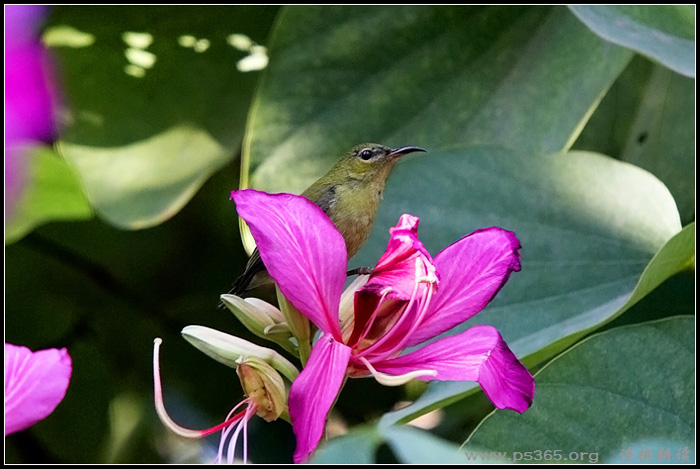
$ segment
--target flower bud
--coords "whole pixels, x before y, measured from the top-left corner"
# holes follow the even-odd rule
[[[298,376],[299,372],[294,365],[276,351],[268,348],[259,346],[248,341],[204,326],[192,325],[184,328],[181,333],[186,340],[205,354],[230,367],[235,368],[244,360],[256,358],[270,365],[280,372],[291,382]]]
[[[286,411],[287,394],[284,383],[278,372],[267,363],[259,359],[249,357],[241,360],[236,370],[240,380],[243,389],[247,397],[255,401],[257,405],[257,415],[269,422],[275,420]]]
[[[295,306],[286,299],[276,284],[277,299],[282,313],[291,332],[297,341],[298,347],[298,354],[303,366],[307,362],[310,354],[311,346],[311,336],[312,338],[311,327],[308,318],[299,312]]]
[[[234,295],[226,294],[219,297],[224,304],[246,328],[259,337],[275,342],[294,355],[298,354],[295,345],[289,339],[293,336],[287,324],[281,311],[268,303],[256,298],[248,298],[244,299]]]

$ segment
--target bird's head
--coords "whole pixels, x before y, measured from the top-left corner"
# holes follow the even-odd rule
[[[382,180],[386,180],[394,166],[400,157],[413,152],[425,152],[425,149],[415,146],[407,146],[392,148],[382,145],[374,143],[364,143],[355,146],[347,152],[345,156],[341,160],[348,174],[352,177],[366,181]]]

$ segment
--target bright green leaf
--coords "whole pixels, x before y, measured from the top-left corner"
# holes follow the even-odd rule
[[[454,333],[478,324],[491,324],[497,327],[511,348],[530,365],[556,354],[582,336],[616,317],[671,275],[685,268],[694,255],[694,226],[675,236],[681,229],[674,201],[665,186],[649,173],[634,166],[598,154],[579,152],[569,154],[536,155],[486,147],[467,147],[457,150],[417,156],[398,166],[389,182],[374,231],[365,247],[351,263],[358,265],[373,265],[386,245],[389,227],[395,224],[402,213],[410,213],[421,218],[419,237],[433,254],[475,228],[495,225],[514,231],[522,243],[522,271],[514,274],[486,310],[449,333]],[[477,389],[474,383],[431,383],[425,394],[410,406],[383,417],[385,425],[408,420],[435,408],[446,405]]]
[[[22,152],[22,156],[16,158],[18,167],[11,169],[16,172],[19,180],[17,197],[13,197],[12,206],[6,208],[5,243],[11,243],[21,238],[38,226],[51,221],[88,219],[92,217],[92,211],[83,191],[79,179],[71,167],[48,146],[36,146]]]
[[[105,219],[115,225],[135,229],[147,227],[170,218],[182,208],[223,160],[230,157],[230,153],[202,129],[188,126],[174,126],[162,133],[137,143],[110,148],[103,148],[60,141],[59,148],[71,161],[84,179],[87,191],[98,213]]]
[[[45,41],[56,54],[66,98],[65,123],[60,142],[61,151],[83,178],[88,196],[99,214],[112,224],[124,228],[141,228],[157,224],[174,215],[210,175],[228,162],[238,153],[253,89],[259,75],[259,71],[239,72],[238,63],[253,53],[260,54],[258,44],[265,40],[277,7],[223,6],[209,7],[193,6],[175,7],[138,6],[103,6],[55,7],[45,33]],[[247,51],[231,44],[231,35],[247,37],[252,45]]]
[[[592,6],[579,5],[569,7],[576,16],[594,32],[609,41],[632,49],[648,56],[677,72],[690,77],[695,77],[695,5],[628,5],[606,6],[602,5]]]
[[[550,152],[568,148],[599,99],[633,55],[596,37],[565,8],[504,6],[475,7],[383,6],[285,7],[276,23],[270,46],[271,61],[255,99],[248,124],[241,184],[263,190],[299,193],[327,170],[346,149],[359,142],[374,141],[391,145],[419,145],[432,150],[468,143],[500,144],[523,151]]]
[[[677,317],[659,321],[614,329],[588,338],[554,360],[535,376],[537,389],[533,406],[523,416],[507,411],[496,411],[483,421],[467,441],[465,450],[473,448],[522,453],[540,451],[540,462],[544,462],[544,451],[558,449],[560,457],[585,462],[644,462],[643,450],[651,453],[648,462],[667,462],[658,459],[661,449],[669,450],[670,456],[668,462],[679,463],[684,448],[689,454],[689,462],[694,461],[695,342],[693,317]],[[595,453],[596,461],[590,461],[591,453]]]

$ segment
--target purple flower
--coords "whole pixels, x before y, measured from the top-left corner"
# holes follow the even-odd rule
[[[52,139],[54,131],[52,108],[54,97],[54,85],[47,63],[47,53],[39,39],[39,28],[48,7],[32,5],[7,5],[5,9],[5,175],[6,211],[11,211],[23,190],[26,167],[23,151],[25,144]]]
[[[28,428],[51,414],[64,397],[69,383],[72,370],[71,359],[66,349],[49,349],[33,352],[25,347],[5,343],[5,435]]]
[[[372,375],[383,384],[402,384],[410,379],[478,382],[496,407],[511,409],[521,413],[528,409],[534,397],[534,379],[508,347],[494,326],[476,326],[456,335],[439,339],[415,351],[401,355],[406,348],[418,345],[465,321],[483,309],[507,280],[511,272],[520,270],[519,242],[513,233],[496,227],[477,230],[442,250],[433,259],[417,237],[418,218],[404,214],[391,234],[387,249],[364,285],[358,280],[343,294],[347,263],[344,240],[328,217],[316,206],[304,198],[287,194],[272,195],[250,190],[232,192],[239,215],[248,223],[264,263],[286,298],[324,333],[314,345],[307,365],[292,385],[289,397],[289,410],[297,442],[294,460],[300,463],[308,459],[320,441],[327,416],[346,378]]]

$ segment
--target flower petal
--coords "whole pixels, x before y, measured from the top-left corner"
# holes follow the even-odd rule
[[[304,197],[287,194],[269,194],[253,190],[232,191],[238,214],[248,223],[263,262],[285,296],[296,308],[322,330],[333,335],[337,340],[341,339],[338,321],[338,307],[346,276],[347,254],[345,242],[341,234],[322,210]]]
[[[468,319],[483,309],[491,300],[507,280],[512,272],[520,270],[520,243],[514,233],[497,227],[491,227],[474,231],[444,249],[435,256],[434,262],[440,277],[440,284],[432,300],[429,311],[417,331],[406,345],[415,345],[435,336]]]
[[[416,370],[432,369],[438,373],[435,377],[425,376],[417,378],[426,381],[434,380],[445,381],[477,381],[495,406],[502,409],[510,409],[521,413],[528,409],[534,397],[535,388],[534,379],[505,343],[497,330],[491,326],[482,325],[473,327],[462,333],[441,339],[407,355],[373,364],[375,369],[391,375],[400,375]]]
[[[361,291],[370,291],[379,296],[387,286],[391,286],[391,292],[386,297],[391,299],[408,300],[413,293],[417,278],[435,277],[435,268],[432,263],[432,258],[417,236],[418,218],[408,214],[403,214],[395,227],[390,228],[390,239],[386,249],[380,258],[367,283],[362,287]]]
[[[27,428],[51,414],[64,397],[69,383],[72,370],[71,359],[66,349],[49,349],[33,352],[25,347],[5,343],[5,435],[19,431]]]
[[[331,336],[324,334],[313,347],[308,363],[299,376],[292,384],[289,396],[289,411],[294,432],[297,440],[297,444],[293,460],[297,463],[306,461],[316,448],[322,436],[327,416],[343,384],[351,352],[350,348],[335,340]]]

